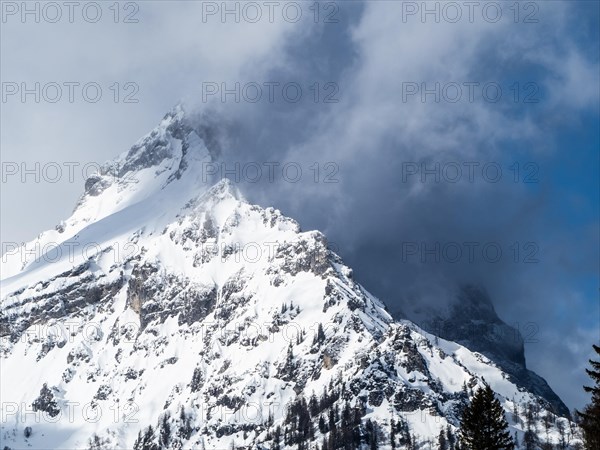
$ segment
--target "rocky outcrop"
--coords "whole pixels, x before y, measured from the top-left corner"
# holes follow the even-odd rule
[[[476,286],[469,285],[462,288],[450,308],[448,316],[437,316],[433,313],[431,319],[419,321],[419,325],[428,331],[444,339],[457,342],[472,350],[483,354],[500,366],[511,378],[517,385],[545,399],[552,407],[555,413],[565,416],[570,416],[569,409],[543,378],[530,370],[526,366],[523,336],[519,330],[507,324],[500,319],[495,310],[491,299],[483,288]]]

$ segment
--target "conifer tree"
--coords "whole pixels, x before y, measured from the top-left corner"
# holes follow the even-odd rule
[[[438,449],[441,450],[447,450],[447,445],[446,436],[444,430],[442,429],[439,434],[438,439]]]
[[[281,440],[281,427],[278,425],[275,429],[273,435],[273,450],[280,450]]]
[[[370,450],[376,450],[379,448],[378,443],[378,426],[376,422],[371,421],[371,419],[368,419],[365,426],[366,436],[366,440]],[[358,446],[353,448],[359,448]]]
[[[319,344],[325,341],[325,335],[322,324],[320,323],[319,322],[318,326],[316,339]]]
[[[140,432],[134,444],[133,450],[159,450],[159,446],[154,442],[155,438],[154,430],[152,426],[148,426],[146,430],[143,434]]]
[[[523,445],[525,449],[526,450],[536,450],[536,449],[538,445],[538,440],[536,434],[531,430],[533,429],[529,428],[525,431],[523,438]]]
[[[451,425],[447,425],[446,430],[446,438],[448,450],[454,450],[459,448],[456,445],[456,438],[450,426]]]
[[[490,386],[486,384],[483,388],[479,389],[473,398],[470,404],[464,411],[461,422],[460,435],[461,447],[467,450],[511,450],[515,447],[508,428],[508,424],[505,418],[503,409]]]
[[[584,386],[585,391],[592,394],[592,402],[584,407],[582,412],[576,412],[580,417],[580,426],[583,432],[584,441],[586,449],[591,450],[596,450],[600,449],[600,361],[589,360],[592,369],[586,369],[587,374],[594,382],[596,386]],[[594,351],[600,356],[600,346],[593,345]]]
[[[520,423],[519,412],[518,403],[513,399],[513,403],[512,420],[515,424],[519,424]]]
[[[161,416],[163,417],[160,419],[159,438],[159,444],[166,449],[169,445],[171,438],[171,429],[169,421],[169,414],[168,412]]]

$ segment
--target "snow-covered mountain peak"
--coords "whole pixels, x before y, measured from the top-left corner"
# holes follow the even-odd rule
[[[130,203],[151,195],[175,183],[177,190],[188,188],[191,183],[195,191],[186,190],[182,194],[197,192],[202,186],[207,184],[204,174],[206,164],[215,161],[218,156],[215,152],[208,149],[204,140],[206,132],[202,123],[195,123],[179,104],[164,117],[158,126],[132,146],[130,150],[122,154],[118,158],[103,165],[99,173],[93,175],[86,181],[85,192],[76,210],[93,198],[100,196],[111,187],[122,195],[117,198],[118,202],[126,201]],[[186,182],[176,183],[182,179]]]
[[[229,179],[209,186],[203,175],[202,166],[218,157],[202,127],[192,126],[183,110],[177,109],[166,115],[160,125],[89,183],[77,209],[61,229],[42,233],[29,247],[57,240],[56,254],[47,249],[35,258],[15,252],[5,265],[13,272],[1,282],[0,324],[1,393],[4,408],[0,447],[117,449],[154,450],[198,448],[282,449],[313,448],[327,440],[333,449],[342,440],[353,439],[349,448],[363,448],[355,442],[378,436],[381,449],[401,448],[411,441],[415,448],[428,449],[441,431],[455,437],[460,414],[474,388],[488,381],[511,416],[511,431],[522,439],[526,426],[540,422],[539,414],[552,414],[548,402],[517,385],[493,361],[454,342],[442,340],[408,321],[394,322],[383,304],[353,279],[353,272],[328,246],[326,237],[318,231],[302,231],[298,223],[275,209],[249,204]],[[572,425],[566,418],[554,417],[545,434],[558,442],[558,429]]]

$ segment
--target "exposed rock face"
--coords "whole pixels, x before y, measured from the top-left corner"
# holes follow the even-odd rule
[[[58,416],[61,412],[56,402],[53,392],[48,388],[47,384],[44,384],[41,389],[38,397],[32,402],[32,406],[34,411],[40,411],[48,413],[50,417],[54,417]]]

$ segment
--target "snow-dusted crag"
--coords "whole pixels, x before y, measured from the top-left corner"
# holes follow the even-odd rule
[[[435,448],[440,430],[451,440],[456,431],[460,411],[478,384],[489,383],[503,402],[512,431],[521,440],[528,427],[543,440],[577,442],[576,431],[567,419],[553,415],[546,400],[516,386],[493,361],[460,345],[431,335],[408,321],[393,321],[382,303],[352,279],[352,271],[328,248],[326,238],[317,231],[302,232],[298,224],[275,209],[250,205],[227,179],[210,186],[204,168],[220,156],[210,128],[189,119],[180,107],[168,114],[157,128],[87,181],[84,193],[70,218],[26,245],[3,256],[0,317],[2,418],[0,448],[118,449],[235,448],[360,448],[376,440],[379,448],[413,448]]]
[[[499,317],[487,292],[479,286],[467,285],[461,287],[446,307],[427,307],[414,301],[406,306],[394,315],[416,322],[423,329],[447,340],[456,342],[491,359],[506,373],[510,376],[514,383],[530,392],[540,396],[549,402],[554,412],[560,415],[569,415],[569,409],[543,378],[527,368],[524,347],[525,341],[537,342],[538,324],[531,322],[516,327],[508,325]]]

